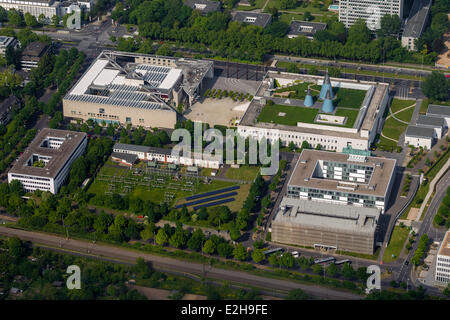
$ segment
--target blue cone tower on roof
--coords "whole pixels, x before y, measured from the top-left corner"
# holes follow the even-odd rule
[[[308,85],[307,93],[305,97],[304,104],[304,106],[310,107],[313,106],[314,102],[312,97],[311,94],[310,88]]]
[[[327,69],[324,79],[319,96],[320,99],[325,100],[327,92],[328,92],[329,90],[331,99],[335,98],[334,97],[330,79],[328,74],[328,70]]]
[[[334,107],[330,96],[330,92],[328,90],[326,93],[325,99],[322,106],[322,111],[328,113],[332,113],[334,111]]]

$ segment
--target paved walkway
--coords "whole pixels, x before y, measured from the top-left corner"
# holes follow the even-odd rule
[[[386,120],[390,118],[391,117],[398,121],[407,125],[410,123],[397,118],[395,115],[406,110],[416,106],[416,104],[414,104],[412,105],[397,111],[394,113],[393,114],[391,108],[389,108],[390,115],[386,118]]]
[[[450,166],[450,158],[437,174],[433,180],[431,181],[429,190],[420,208],[416,218],[416,221],[420,221],[420,219],[425,208],[428,203],[428,201],[434,191],[436,183],[437,183],[442,175],[444,175],[447,170]]]

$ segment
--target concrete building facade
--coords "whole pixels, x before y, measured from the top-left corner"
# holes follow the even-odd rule
[[[39,132],[22,155],[18,158],[13,167],[8,173],[8,182],[15,180],[19,180],[26,191],[32,192],[36,190],[48,191],[54,194],[58,193],[62,185],[68,177],[71,165],[76,159],[84,153],[87,145],[87,134],[78,132],[45,128]]]
[[[436,266],[435,281],[441,284],[448,285],[450,282],[450,230],[446,232],[446,233],[439,249],[437,256],[436,262]]]

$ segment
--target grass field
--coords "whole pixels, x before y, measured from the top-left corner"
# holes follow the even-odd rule
[[[135,179],[134,187],[130,190],[124,190],[120,183],[116,183],[119,185],[115,192],[129,194],[131,198],[139,198],[143,200],[148,200],[160,204],[164,199],[166,192],[174,193],[174,197],[171,204],[173,204],[188,196],[211,191],[236,185],[236,183],[225,181],[212,180],[209,184],[205,184],[201,179],[197,184],[185,189],[189,190],[176,189],[172,186],[181,185],[186,181],[184,177],[180,180],[175,180],[169,177],[164,183],[150,183],[151,187],[136,184],[145,180],[143,176],[136,176],[132,174],[132,171],[126,168],[119,168],[104,166],[100,171],[99,176],[110,176],[123,177],[129,179]],[[240,210],[250,188],[250,184],[243,184],[240,188],[236,197],[236,201],[227,204],[231,210]],[[108,190],[109,181],[101,181],[98,177],[88,189],[88,193],[96,194],[105,194]],[[146,175],[148,178],[150,175]]]
[[[267,0],[256,0],[254,6],[237,6],[236,9],[242,11],[248,11],[256,9],[261,9],[264,5],[266,1]]]
[[[332,88],[336,96],[337,96],[333,102],[336,107],[342,107],[349,108],[360,109],[363,102],[366,94],[366,90],[360,90],[344,88]]]
[[[410,122],[415,108],[413,107],[412,107],[402,111],[401,111],[395,115],[397,118],[406,122]]]
[[[271,106],[265,106],[262,110],[258,117],[258,122],[275,123],[293,126],[297,126],[297,122],[313,123],[316,116],[319,110],[314,108],[292,106],[280,105],[273,105]],[[279,112],[285,113],[285,116],[279,116]]]
[[[417,102],[414,100],[407,100],[393,99],[393,100],[390,107],[392,112],[393,113],[394,113],[400,110],[415,104]],[[410,108],[413,109],[415,108]]]
[[[400,254],[404,244],[408,236],[409,232],[409,230],[405,227],[395,226],[389,244],[384,252],[383,261],[385,263],[391,262],[396,260]],[[392,254],[394,254],[394,257],[392,257]]]
[[[225,177],[229,179],[239,180],[252,181],[255,179],[260,169],[259,167],[255,166],[251,166],[243,165],[245,166],[240,166],[240,168],[228,168],[225,174]]]
[[[273,105],[271,106],[265,106],[262,110],[258,117],[258,122],[274,123],[292,126],[297,126],[297,122],[310,123],[314,123],[314,120],[319,111],[318,109],[305,107],[301,107],[282,105]],[[347,116],[348,118],[346,123],[344,127],[352,128],[356,120],[359,110],[353,110],[349,109],[337,108],[336,115],[341,116]],[[279,113],[285,113],[285,116],[279,116]]]
[[[310,86],[312,90],[311,91],[311,95],[314,97],[318,96],[320,90],[320,86],[318,86],[312,83],[306,82],[302,83],[301,83],[285,88],[283,88],[276,90],[274,96],[277,96],[277,93],[280,93],[290,91],[296,91],[289,94],[289,98],[299,99],[303,99],[305,98],[308,86]]]
[[[332,1],[330,0],[323,1],[323,3],[319,2],[316,2],[318,6],[314,6],[313,2],[303,2],[295,7],[295,8],[286,9],[282,9],[280,6],[280,0],[270,0],[270,1],[266,7],[266,8],[270,8],[274,7],[280,10],[284,10],[292,12],[304,12],[309,11],[310,13],[326,15],[331,16],[336,15],[338,14],[327,10]]]

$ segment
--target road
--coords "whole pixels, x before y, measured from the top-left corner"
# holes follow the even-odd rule
[[[288,291],[292,289],[298,288],[315,297],[327,299],[339,299],[352,300],[361,299],[361,296],[345,291],[340,291],[312,285],[305,285],[293,281],[273,279],[259,276],[239,271],[227,270],[204,265],[197,263],[184,261],[145,253],[114,246],[104,244],[94,243],[82,240],[67,239],[62,237],[41,233],[8,228],[4,227],[0,227],[0,235],[11,237],[16,236],[27,241],[31,241],[37,245],[41,245],[49,247],[66,249],[76,254],[78,253],[89,254],[96,257],[107,258],[124,262],[134,263],[139,256],[148,261],[157,269],[162,270],[170,270],[201,275],[210,278],[240,283],[249,285],[268,290],[275,290]]]
[[[433,226],[433,220],[442,200],[446,193],[447,188],[450,186],[450,169],[440,180],[436,187],[436,192],[426,213],[426,215],[421,223],[419,230],[416,237],[417,241],[413,244],[413,248],[409,252],[405,260],[406,261],[410,261],[414,253],[417,249],[420,237],[424,234],[426,234],[435,241],[441,241],[443,238],[446,230],[443,228],[435,229]],[[413,266],[411,262],[406,266],[404,263],[402,266],[398,278],[399,281],[409,281],[411,273]],[[436,289],[431,287],[427,287],[427,290],[437,293],[440,292]]]

